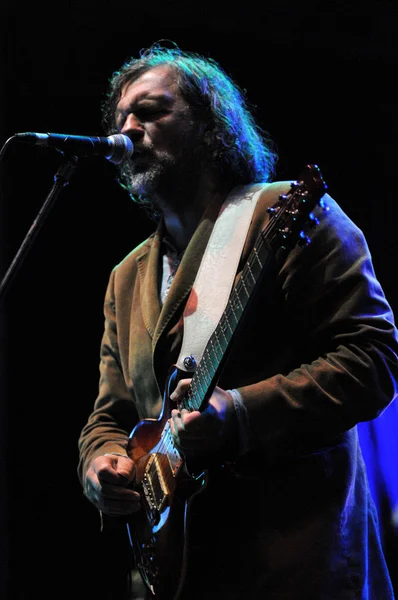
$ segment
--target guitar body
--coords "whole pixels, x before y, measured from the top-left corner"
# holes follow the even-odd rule
[[[194,496],[203,491],[207,483],[207,475],[205,471],[196,476],[190,475],[184,460],[173,444],[168,420],[175,405],[169,398],[171,384],[177,379],[179,371],[175,366],[169,377],[161,414],[158,420],[146,419],[139,422],[130,435],[127,451],[136,466],[136,479],[134,487],[141,495],[141,511],[127,523],[130,542],[133,550],[136,565],[146,586],[154,598],[159,597],[163,600],[177,600],[184,582],[188,561],[189,508]]]

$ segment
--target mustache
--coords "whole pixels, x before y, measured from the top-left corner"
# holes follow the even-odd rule
[[[141,146],[137,143],[134,147],[134,151],[130,158],[133,161],[135,156],[154,156],[156,155],[154,146],[151,144],[152,145]]]

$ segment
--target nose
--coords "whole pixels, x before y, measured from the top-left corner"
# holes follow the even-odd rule
[[[139,120],[133,113],[129,113],[126,118],[122,128],[121,133],[128,135],[134,141],[143,137],[144,135],[144,130]]]

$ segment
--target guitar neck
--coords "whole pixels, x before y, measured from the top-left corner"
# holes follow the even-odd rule
[[[273,266],[282,264],[286,256],[295,245],[306,245],[310,241],[301,228],[307,219],[314,227],[318,222],[311,212],[318,203],[327,211],[326,205],[320,200],[327,188],[317,166],[309,164],[301,179],[291,184],[290,193],[280,196],[277,203],[269,209],[270,221],[259,235],[246,263],[239,279],[231,294],[222,316],[206,346],[201,359],[194,372],[188,392],[182,406],[191,411],[204,409],[219,379],[239,328],[261,281]]]
[[[217,383],[227,360],[234,338],[246,312],[255,289],[263,272],[264,266],[269,258],[270,254],[264,242],[260,238],[255,246],[236,286],[231,294],[224,312],[218,324],[205,348],[202,358],[193,375],[188,393],[184,402],[184,407],[190,410],[203,410]]]
[[[231,294],[224,312],[218,324],[204,350],[202,358],[195,370],[185,402],[184,408],[191,410],[203,410],[217,383],[227,360],[234,339],[246,313],[260,281],[264,276],[273,256],[272,248],[273,242],[280,238],[279,221],[277,214],[258,237],[255,245],[252,250],[239,279]]]

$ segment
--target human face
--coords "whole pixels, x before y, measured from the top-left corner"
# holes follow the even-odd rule
[[[180,188],[182,180],[186,184],[192,181],[193,173],[199,162],[194,160],[198,141],[199,124],[194,121],[191,108],[182,96],[177,81],[177,72],[169,66],[164,65],[149,70],[132,82],[125,85],[116,108],[115,117],[117,130],[133,139],[134,151],[129,163],[131,178],[131,191],[133,195],[150,197],[168,195]]]

